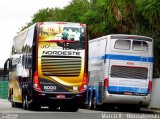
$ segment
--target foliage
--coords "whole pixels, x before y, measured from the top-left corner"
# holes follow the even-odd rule
[[[37,22],[44,21],[58,21],[77,22],[81,22],[87,24],[89,33],[91,39],[102,36],[108,34],[120,33],[127,34],[135,34],[148,36],[153,38],[155,43],[154,47],[155,61],[155,66],[156,71],[154,71],[156,77],[160,76],[160,66],[158,63],[160,51],[160,44],[159,46],[160,40],[160,4],[159,0],[72,0],[72,2],[67,6],[62,9],[58,8],[48,8],[40,10],[36,13],[33,16],[32,20],[24,26],[23,25],[22,30],[31,25]]]

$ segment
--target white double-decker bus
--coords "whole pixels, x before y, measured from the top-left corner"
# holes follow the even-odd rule
[[[152,38],[148,37],[141,36],[135,35],[113,34],[114,35],[109,35],[94,39],[89,42],[89,84],[87,94],[86,102],[90,109],[95,109],[99,106],[107,107],[106,104],[131,105],[131,107],[137,107],[139,108],[143,106],[148,106],[151,100],[150,95],[152,88],[152,80],[153,58],[153,42]]]

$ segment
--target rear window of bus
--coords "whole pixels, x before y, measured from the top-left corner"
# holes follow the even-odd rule
[[[132,44],[132,50],[135,51],[148,51],[148,46],[147,42],[143,41],[134,40],[136,41],[134,41],[133,39]],[[116,40],[115,44],[114,48],[115,46],[115,49],[126,50],[130,50],[131,48],[131,40]]]
[[[128,50],[130,50],[131,45],[131,41],[129,40],[116,40],[115,44],[114,48],[115,46],[115,49]]]
[[[147,42],[143,41],[133,41],[133,44],[132,49],[136,51],[148,51],[148,46]]]

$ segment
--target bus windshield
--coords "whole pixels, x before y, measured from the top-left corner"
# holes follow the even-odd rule
[[[50,23],[49,22],[41,24],[40,23],[39,30],[39,41],[42,42],[53,42],[57,43],[57,46],[62,47],[65,45],[66,48],[69,49],[84,49],[85,41],[84,43],[85,39],[85,25],[78,24],[72,23],[58,23],[54,22]]]

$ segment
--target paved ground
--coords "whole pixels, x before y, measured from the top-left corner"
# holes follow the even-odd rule
[[[158,118],[160,119],[160,114],[157,113],[160,111],[154,111],[144,110],[144,109],[138,112],[134,112],[118,110],[104,111],[96,111],[85,109],[79,109],[78,112],[65,112],[57,110],[57,111],[48,110],[47,107],[42,109],[38,111],[32,111],[24,110],[20,108],[12,108],[10,102],[7,100],[0,99],[0,119],[158,119]]]

